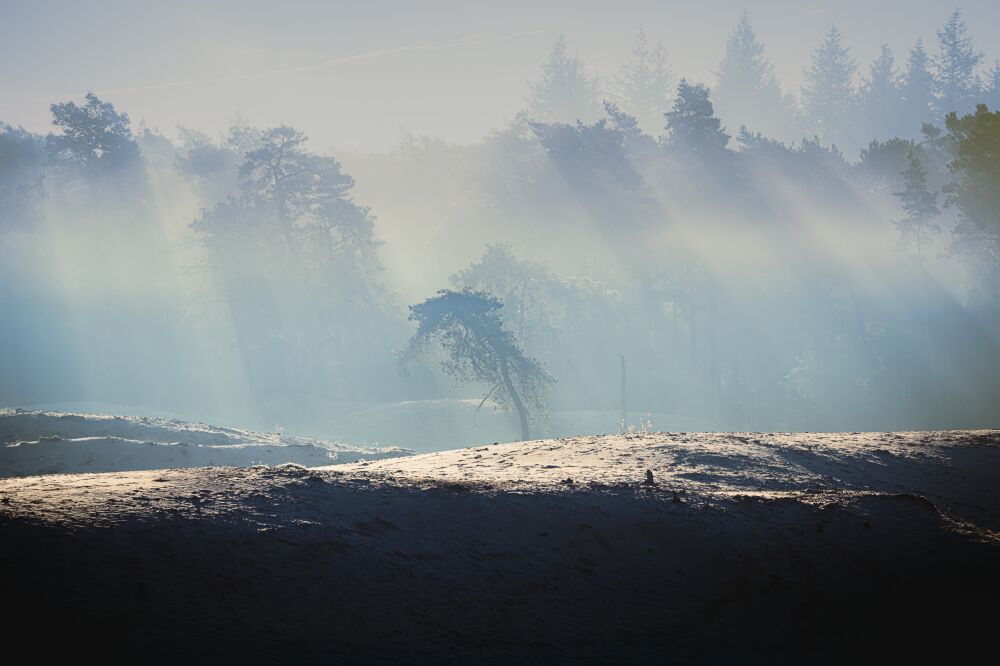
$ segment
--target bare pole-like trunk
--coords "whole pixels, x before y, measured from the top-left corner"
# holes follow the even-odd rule
[[[506,357],[500,356],[500,370],[503,383],[515,406],[519,418],[521,430],[521,441],[530,441],[529,423],[526,409],[511,380]]]
[[[627,365],[624,355],[618,354],[620,361],[620,384],[621,406],[621,421],[623,429],[627,428],[628,420],[627,397]]]

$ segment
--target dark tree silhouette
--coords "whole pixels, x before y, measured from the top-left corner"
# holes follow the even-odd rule
[[[51,105],[53,124],[62,131],[58,134],[50,134],[47,141],[50,156],[56,163],[103,168],[110,170],[132,167],[140,163],[140,152],[131,132],[128,114],[117,112],[111,102],[103,102],[94,93],[87,93],[85,105],[77,105],[73,101]]]
[[[672,110],[666,113],[668,136],[668,142],[685,146],[697,151],[723,150],[731,137],[722,129],[720,119],[715,117],[713,106],[709,98],[709,90],[705,85],[698,83],[689,83],[686,79],[682,79],[678,87]]]
[[[460,291],[441,290],[433,297],[410,307],[410,318],[419,324],[404,354],[405,361],[430,356],[434,347],[439,345],[446,352],[441,364],[446,373],[460,383],[477,382],[489,387],[479,407],[492,397],[503,408],[515,410],[519,417],[522,440],[530,439],[530,420],[545,412],[548,389],[554,380],[538,361],[526,355],[514,336],[504,325],[501,314],[502,303],[490,294],[467,290]]]

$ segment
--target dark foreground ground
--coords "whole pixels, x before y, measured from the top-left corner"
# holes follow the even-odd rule
[[[667,435],[571,439],[488,447],[314,470],[297,467],[217,468],[34,477],[0,481],[0,563],[6,649],[28,646],[39,658],[65,652],[109,661],[252,663],[892,663],[929,655],[953,663],[981,648],[995,655],[1000,597],[1000,432],[835,435]],[[646,469],[654,473],[654,484],[644,484]]]

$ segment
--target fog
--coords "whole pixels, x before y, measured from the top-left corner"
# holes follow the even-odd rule
[[[855,431],[997,427],[1000,411],[1000,203],[996,199],[1000,74],[994,62],[1000,17],[991,3],[968,3],[961,13],[930,4],[904,12],[852,3],[788,12],[793,3],[721,4],[695,12],[675,3],[641,3],[610,18],[605,8],[438,6],[385,18],[376,10],[343,10],[356,28],[336,24],[334,9],[303,6],[295,19],[270,23],[263,7],[194,9],[186,19],[165,10],[119,8],[142,26],[133,37],[115,33],[88,58],[69,58],[85,35],[105,35],[102,7],[70,33],[75,10],[59,16],[18,3],[1,4],[7,31],[19,22],[20,32],[0,50],[0,405],[170,416],[271,431],[430,450],[517,439],[521,397],[533,436],[654,430]],[[493,357],[462,346],[476,326],[434,331],[435,346],[412,355],[420,304],[441,290],[496,299],[506,347],[484,334],[492,355],[521,372],[502,387]],[[31,45],[32,38],[63,41],[56,55]],[[324,52],[321,25],[344,38]],[[179,65],[183,45],[197,45]]]

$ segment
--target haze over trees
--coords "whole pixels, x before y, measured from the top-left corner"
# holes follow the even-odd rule
[[[245,364],[249,385],[264,401],[293,393],[326,390],[349,391],[349,368],[367,348],[381,340],[380,325],[388,315],[386,295],[381,282],[374,221],[368,209],[353,202],[349,194],[355,183],[336,159],[307,151],[307,136],[284,125],[263,131],[246,128],[234,131],[223,146],[215,147],[198,140],[176,161],[183,174],[212,193],[222,188],[211,182],[235,182],[235,189],[218,202],[208,195],[202,215],[190,225],[207,252],[208,266],[230,311],[233,333]]]
[[[663,429],[878,430],[993,426],[1000,393],[1000,243],[998,71],[972,43],[957,10],[927,48],[917,39],[902,63],[887,44],[859,70],[849,36],[832,27],[818,39],[801,91],[783,87],[746,13],[729,33],[715,80],[697,81],[683,72],[683,54],[658,44],[654,25],[622,41],[632,49],[603,88],[562,36],[543,60],[521,113],[478,143],[459,145],[410,133],[388,154],[331,153],[288,124],[257,127],[238,120],[220,137],[183,127],[172,133],[134,123],[125,109],[96,93],[52,104],[50,134],[0,125],[0,403],[133,405],[260,428],[289,427],[330,437],[348,417],[360,426],[393,423],[387,443],[406,444],[418,414],[440,414],[456,446],[472,439],[615,430],[621,414],[621,359],[626,360],[629,410]],[[506,410],[507,431],[470,430],[475,404],[480,424]]]
[[[802,92],[803,104],[807,125],[812,133],[826,144],[845,146],[852,142],[853,117],[857,107],[854,84],[856,64],[843,40],[841,32],[834,25],[828,31],[812,56],[812,63],[806,73],[807,82]]]
[[[900,240],[903,245],[915,244],[918,257],[921,253],[921,236],[941,229],[933,220],[941,213],[937,205],[938,194],[928,189],[926,170],[918,157],[911,151],[908,156],[908,166],[902,173],[904,181],[904,189],[894,194],[900,198],[906,217],[897,222],[900,232]]]
[[[969,36],[960,10],[956,8],[946,23],[937,33],[939,53],[934,61],[935,73],[934,80],[938,114],[943,115],[953,112],[964,114],[972,111],[978,100],[980,85],[976,70],[983,60],[983,54],[976,50]]]
[[[1000,190],[997,186],[1000,180],[1000,111],[990,112],[985,105],[978,105],[975,113],[961,117],[954,113],[948,115],[946,122],[950,141],[954,148],[954,159],[948,167],[956,178],[946,186],[948,203],[958,210],[958,219],[953,232],[953,247],[973,260],[971,293],[976,300],[981,300],[993,324],[990,329],[996,337],[998,329],[995,324],[1000,323]]]
[[[575,122],[577,120],[592,120],[600,113],[599,82],[587,72],[584,64],[577,55],[570,55],[565,38],[560,34],[547,59],[541,64],[541,73],[538,80],[530,84],[531,92],[528,101],[528,111],[533,118],[543,121]]]
[[[930,70],[931,60],[923,46],[922,39],[918,39],[911,51],[907,61],[906,70],[900,92],[905,105],[904,114],[900,118],[900,124],[910,127],[917,127],[933,121],[935,113],[934,80],[933,75]]]
[[[648,133],[656,135],[662,127],[662,115],[670,106],[673,87],[673,74],[663,45],[650,46],[645,30],[640,29],[632,49],[632,55],[616,75],[613,86],[614,100],[622,109],[636,119],[638,126]]]
[[[792,140],[799,138],[795,133],[795,123],[787,121],[795,115],[794,102],[783,95],[771,63],[765,55],[765,46],[758,39],[751,25],[748,13],[744,12],[730,34],[725,47],[725,52],[716,72],[717,83],[713,91],[713,97],[720,117],[733,129],[743,125],[754,131],[782,140]]]

